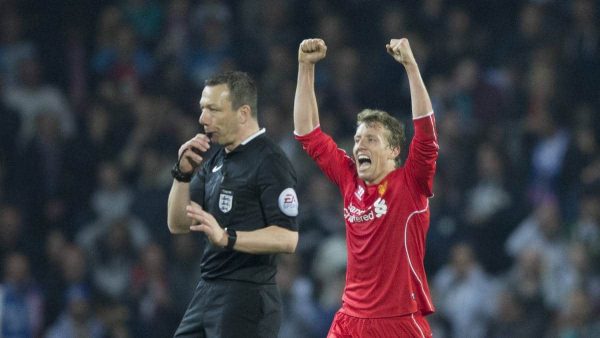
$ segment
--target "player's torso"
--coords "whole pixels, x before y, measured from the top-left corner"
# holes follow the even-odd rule
[[[386,177],[380,184],[368,186],[358,179],[354,182],[354,187],[349,186],[344,193],[344,216],[349,238],[356,240],[352,243],[357,245],[378,244],[377,247],[388,246],[398,248],[404,244],[397,241],[404,239],[404,225],[411,212],[420,209],[423,199],[411,192],[403,176],[402,169],[398,169]],[[370,249],[357,247],[359,253]],[[374,253],[381,251],[372,248]]]
[[[346,279],[346,288],[344,297],[345,307],[362,312],[350,315],[396,315],[416,308],[414,291],[408,281],[412,278],[411,273],[411,265],[421,264],[424,252],[424,240],[427,229],[424,220],[428,220],[428,212],[418,213],[426,207],[427,199],[413,192],[408,185],[402,169],[397,169],[379,184],[372,186],[365,186],[363,182],[357,179],[353,190],[349,185],[344,194],[344,214],[346,225],[348,252],[348,269]]]

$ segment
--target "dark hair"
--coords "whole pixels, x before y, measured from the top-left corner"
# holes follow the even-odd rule
[[[257,114],[257,89],[254,81],[247,73],[239,71],[227,71],[215,75],[205,80],[205,86],[215,86],[223,84],[227,85],[230,91],[230,95],[232,107],[235,110],[244,105],[248,105],[251,109],[252,116],[256,118]]]
[[[368,126],[371,126],[376,123],[381,124],[387,131],[386,138],[391,149],[398,148],[400,151],[399,155],[395,158],[396,166],[400,166],[401,162],[401,157],[400,155],[405,143],[405,135],[404,124],[400,121],[384,111],[372,109],[365,109],[359,113],[357,117],[357,126],[364,123]]]

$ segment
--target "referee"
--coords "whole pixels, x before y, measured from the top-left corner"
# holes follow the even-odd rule
[[[174,179],[168,200],[168,226],[171,233],[203,232],[208,241],[203,254],[201,265],[202,277],[174,337],[245,337],[277,337],[281,320],[281,306],[279,292],[275,283],[276,266],[275,253],[294,253],[298,239],[296,218],[298,211],[298,200],[295,192],[296,176],[292,165],[280,148],[265,135],[265,129],[260,129],[257,120],[257,91],[253,80],[244,72],[225,72],[206,80],[200,101],[201,114],[198,122],[204,127],[204,134],[198,134],[179,148],[179,159],[172,171]]]

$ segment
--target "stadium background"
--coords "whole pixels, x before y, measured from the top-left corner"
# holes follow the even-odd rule
[[[222,69],[239,69],[251,73],[259,83],[259,121],[292,159],[299,175],[301,237],[296,255],[281,257],[278,279],[285,302],[281,337],[324,337],[339,303],[344,281],[345,248],[341,202],[335,190],[293,140],[292,108],[297,66],[297,46],[304,37],[322,37],[328,45],[328,58],[317,66],[317,88],[323,127],[345,147],[351,146],[356,113],[363,107],[384,109],[410,123],[409,93],[403,68],[386,55],[384,46],[390,38],[409,37],[434,104],[441,145],[425,262],[438,312],[429,318],[436,337],[600,337],[600,5],[594,0],[387,1],[211,0],[34,1],[0,0],[0,267],[0,337],[168,337],[176,327],[197,281],[201,248],[200,235],[170,236],[166,226],[166,200],[171,181],[169,172],[180,144],[198,131],[198,101],[204,77]]]

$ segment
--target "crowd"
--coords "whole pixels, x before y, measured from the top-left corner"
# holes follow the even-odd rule
[[[285,303],[281,338],[324,337],[339,304],[345,276],[345,249],[342,205],[337,193],[293,138],[292,112],[299,42],[311,36],[325,39],[329,56],[319,66],[316,82],[323,128],[350,150],[357,113],[366,106],[385,110],[408,122],[411,116],[408,85],[404,73],[384,51],[389,38],[409,37],[435,107],[440,146],[425,263],[437,312],[429,317],[435,337],[600,337],[600,7],[595,0],[495,0],[480,2],[453,0],[394,1],[374,0],[198,0],[30,1],[0,0],[0,336],[6,338],[28,337],[167,337],[173,334],[197,282],[203,242],[201,234],[171,235],[166,226],[167,197],[178,147],[198,131],[199,99],[204,79],[222,69],[246,70],[259,81],[259,121],[284,149],[298,172],[300,241],[295,255],[281,255],[277,279]]]

